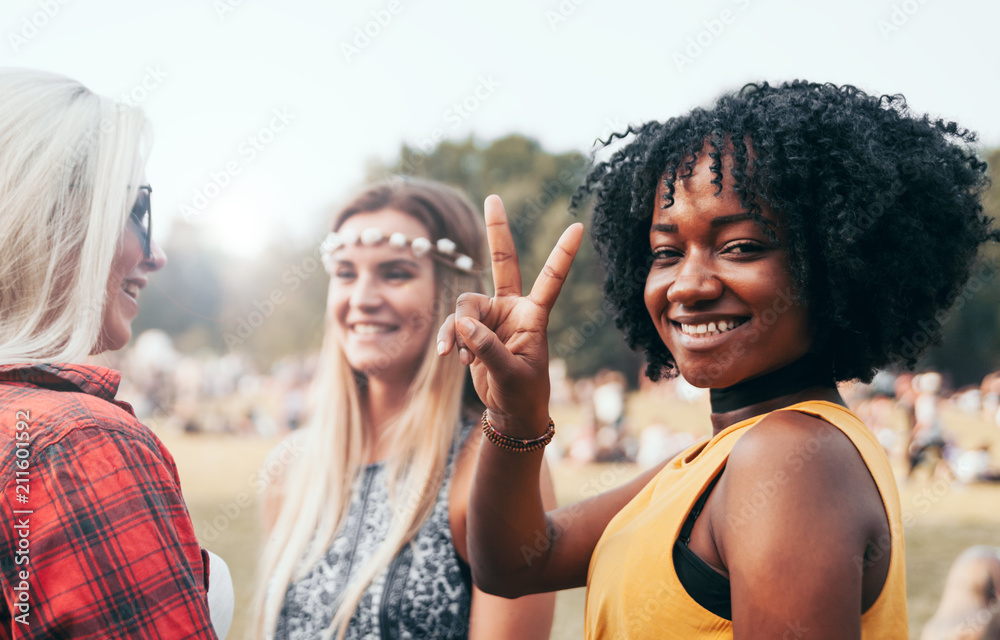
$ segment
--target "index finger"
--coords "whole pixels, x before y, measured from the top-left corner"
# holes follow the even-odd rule
[[[575,223],[564,231],[547,259],[532,288],[528,298],[545,309],[546,312],[550,311],[558,296],[577,252],[581,244],[583,233],[583,223]]]
[[[487,238],[490,251],[494,286],[496,296],[521,296],[521,279],[516,250],[503,204],[499,196],[494,194],[487,197],[484,205],[485,219],[487,230]]]

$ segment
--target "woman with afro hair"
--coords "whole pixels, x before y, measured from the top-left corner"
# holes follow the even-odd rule
[[[574,203],[594,197],[593,237],[606,270],[605,291],[629,346],[645,352],[651,379],[678,375],[711,392],[713,435],[624,486],[546,514],[537,488],[543,448],[553,433],[548,411],[546,319],[582,238],[581,224],[566,230],[528,295],[522,297],[516,255],[500,198],[487,198],[486,213],[496,295],[465,294],[439,333],[439,353],[457,347],[487,408],[482,421],[484,433],[468,516],[473,577],[483,590],[508,597],[587,585],[586,638],[715,638],[908,639],[900,500],[889,463],[872,433],[844,406],[836,382],[869,379],[882,367],[914,364],[925,347],[939,338],[941,320],[976,267],[978,247],[996,238],[979,200],[987,184],[985,165],[971,148],[976,136],[955,124],[912,114],[901,96],[871,96],[853,87],[799,82],[751,85],[680,117],[631,128],[621,136],[626,144],[592,170]]]

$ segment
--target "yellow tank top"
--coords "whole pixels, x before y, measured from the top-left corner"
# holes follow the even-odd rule
[[[588,575],[584,636],[589,640],[689,639],[732,639],[732,623],[709,612],[693,600],[677,578],[672,557],[673,545],[690,510],[712,479],[722,470],[735,443],[767,413],[728,427],[706,442],[697,443],[674,458],[609,523],[593,552]],[[823,401],[809,401],[785,407],[824,419],[847,435],[860,453],[881,494],[890,525],[891,539],[890,567],[884,587],[875,602],[861,617],[861,637],[865,640],[906,640],[908,636],[905,582],[905,568],[900,503],[892,469],[876,438],[852,412],[838,405]],[[787,637],[796,637],[794,628]]]

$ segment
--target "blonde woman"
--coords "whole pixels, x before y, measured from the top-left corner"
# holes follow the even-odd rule
[[[117,371],[81,363],[90,355],[121,348],[128,342],[141,291],[150,273],[164,267],[165,255],[150,236],[150,189],[142,175],[149,145],[148,124],[141,112],[96,95],[72,79],[38,72],[0,69],[0,300],[0,485],[5,503],[0,510],[0,547],[3,599],[0,603],[0,638],[25,637],[98,638],[211,638],[224,637],[231,617],[232,589],[224,564],[212,564],[213,595],[221,597],[214,628],[209,605],[209,555],[199,547],[181,492],[173,459],[156,436],[136,419],[129,404],[114,399],[121,376]]]
[[[469,487],[481,436],[475,426],[482,408],[465,384],[466,372],[456,355],[439,358],[434,333],[463,291],[481,291],[485,244],[482,219],[464,196],[444,185],[412,180],[398,180],[375,185],[360,194],[338,214],[323,248],[324,262],[331,276],[327,308],[327,327],[319,372],[312,391],[312,414],[303,430],[295,434],[296,456],[265,501],[266,544],[258,623],[259,636],[281,638],[549,638],[554,600],[550,593],[510,601],[484,594],[472,585],[467,562],[466,517]],[[542,492],[548,504],[555,504],[550,480],[543,475]]]

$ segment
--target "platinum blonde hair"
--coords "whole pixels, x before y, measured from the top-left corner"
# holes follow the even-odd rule
[[[100,336],[111,266],[123,234],[147,157],[151,139],[148,119],[138,110],[97,95],[79,83],[63,76],[31,70],[0,69],[0,229],[0,364],[23,362],[81,361],[96,348]]]
[[[332,317],[328,308],[326,334],[322,348],[319,369],[311,391],[311,414],[303,430],[299,456],[285,472],[280,510],[264,549],[256,610],[258,638],[272,637],[290,584],[304,577],[326,552],[347,516],[352,488],[364,466],[364,458],[371,434],[363,427],[363,376],[352,370],[329,326]],[[362,595],[374,578],[387,568],[394,556],[413,538],[431,512],[445,477],[448,456],[460,425],[465,369],[454,352],[447,357],[438,357],[434,338],[437,328],[454,309],[457,297],[465,291],[484,291],[482,278],[436,264],[437,297],[422,316],[408,321],[431,325],[431,333],[421,366],[410,385],[405,410],[394,422],[386,439],[393,444],[385,462],[392,521],[384,543],[347,588],[324,638],[343,638]],[[410,180],[379,183],[363,192],[337,216],[333,230],[354,214],[390,209],[409,214],[427,226],[433,241],[445,237],[455,241],[458,250],[482,265],[485,257],[485,228],[480,215],[463,194],[441,184]]]

